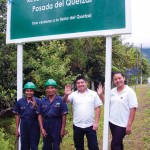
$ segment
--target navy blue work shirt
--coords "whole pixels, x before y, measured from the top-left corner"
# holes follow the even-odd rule
[[[24,97],[22,98],[17,101],[15,106],[13,110],[14,113],[20,115],[21,118],[29,117],[30,118],[37,118],[38,116],[36,112],[37,108],[38,107],[32,106],[34,105],[30,102],[27,102],[27,101],[26,97]],[[34,97],[34,98],[36,102],[37,106],[39,106],[40,102],[40,100],[38,98]]]
[[[57,95],[56,95],[53,101],[51,103],[49,100],[48,96],[47,96],[41,100],[41,102],[37,110],[37,112],[40,116],[41,114],[43,118],[49,118],[60,117],[64,114],[67,114],[68,113],[68,109],[67,104],[62,101],[62,97]]]

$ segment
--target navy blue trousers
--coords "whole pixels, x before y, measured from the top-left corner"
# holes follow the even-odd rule
[[[112,136],[111,146],[111,150],[123,150],[124,149],[123,146],[123,138],[125,137],[126,133],[126,128],[125,127],[121,127],[113,124],[109,122],[109,124]]]
[[[21,120],[20,128],[21,140],[21,150],[38,150],[38,146],[40,137],[40,130],[39,126],[38,119],[24,118],[22,119]]]
[[[91,150],[99,150],[98,145],[96,131],[92,129],[94,128],[92,126],[87,128],[81,128],[77,127],[74,125],[73,124],[74,136],[74,142],[76,150],[84,150],[84,136],[85,134],[88,142],[88,149]]]
[[[43,125],[45,130],[47,134],[46,138],[43,138],[43,146],[42,150],[60,150],[60,144],[61,138],[60,134],[62,123],[62,122],[61,118],[47,118],[49,119],[44,119],[43,121]]]

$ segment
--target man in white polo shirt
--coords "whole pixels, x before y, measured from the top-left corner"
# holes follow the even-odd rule
[[[63,98],[63,101],[66,102],[71,102],[73,106],[73,124],[74,138],[74,142],[76,150],[84,150],[84,135],[86,135],[88,143],[88,146],[89,150],[99,150],[98,145],[96,131],[98,128],[98,124],[100,116],[100,107],[102,104],[102,102],[96,92],[91,90],[87,88],[87,81],[85,77],[81,76],[78,76],[75,82],[77,90],[78,91],[72,92],[71,87],[71,85],[66,85],[65,88],[65,94]]]

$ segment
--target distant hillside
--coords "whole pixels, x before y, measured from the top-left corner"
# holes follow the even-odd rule
[[[148,59],[149,63],[150,61],[150,48],[142,48],[142,53],[145,58]]]

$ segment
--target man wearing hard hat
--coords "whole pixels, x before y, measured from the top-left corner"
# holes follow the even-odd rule
[[[17,139],[20,135],[21,139],[21,150],[38,150],[38,146],[40,137],[40,130],[38,120],[38,116],[36,112],[37,108],[39,105],[40,101],[38,98],[34,97],[34,93],[36,89],[35,83],[29,82],[24,85],[24,90],[25,96],[17,101],[17,102],[13,110],[13,111],[16,115],[16,135]],[[19,124],[20,126],[20,132],[19,129]]]
[[[64,136],[65,132],[66,119],[66,115],[68,112],[68,108],[66,104],[62,101],[62,97],[57,95],[56,93],[57,91],[57,85],[56,81],[52,79],[48,79],[45,84],[46,92],[46,97],[42,99],[42,100],[38,109],[37,112],[40,115],[38,116],[41,132],[43,136],[43,146],[42,150],[60,150],[60,146],[61,138]]]

